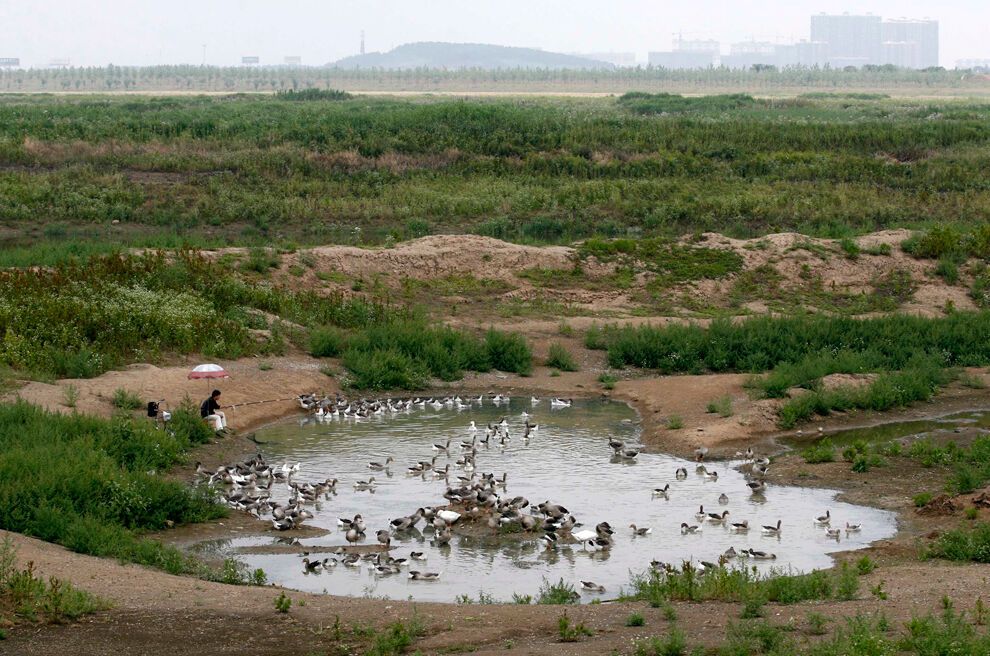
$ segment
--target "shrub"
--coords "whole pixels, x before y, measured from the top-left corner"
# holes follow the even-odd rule
[[[562,344],[556,342],[550,345],[548,355],[546,362],[546,366],[556,368],[562,371],[570,371],[568,372],[578,371],[578,366],[574,358],[571,354]]]
[[[112,400],[113,406],[118,409],[130,411],[137,410],[145,405],[138,394],[122,388],[117,388],[114,392]]]
[[[924,492],[916,494],[911,498],[915,506],[919,508],[923,507],[929,503],[933,499],[934,495],[929,492]]]
[[[861,250],[857,243],[853,239],[845,238],[840,241],[840,247],[847,259],[853,260],[857,260],[860,254]]]
[[[380,390],[400,389],[407,390],[423,389],[427,384],[430,372],[423,363],[396,349],[367,351],[350,349],[343,354],[343,364],[353,375],[352,386],[357,389]]]
[[[671,430],[676,430],[681,429],[685,426],[683,420],[681,416],[676,414],[668,416],[666,423],[667,428]]]
[[[336,328],[330,327],[325,327],[312,330],[310,337],[310,354],[314,357],[337,357],[346,349],[346,337],[342,331]]]
[[[627,619],[625,623],[626,627],[640,627],[645,625],[645,619],[643,615],[639,613],[632,613]]]
[[[635,656],[682,656],[687,653],[687,649],[686,636],[681,630],[674,628],[665,637],[655,636],[635,643]]]
[[[566,582],[562,578],[556,583],[551,584],[548,580],[544,579],[537,596],[536,601],[537,604],[551,605],[559,605],[576,604],[580,597],[571,584]]]
[[[491,329],[486,333],[485,340],[490,367],[501,371],[512,372],[522,375],[528,375],[532,369],[532,353],[524,338],[517,333],[508,333]]]
[[[615,375],[604,373],[598,377],[598,382],[602,385],[604,389],[609,390],[613,390],[618,379]]]
[[[292,604],[291,598],[286,595],[283,590],[274,601],[274,606],[277,613],[288,613]]]
[[[825,438],[816,444],[809,447],[802,452],[802,456],[807,463],[812,464],[831,462],[835,461],[835,448],[829,439]]]
[[[732,416],[733,412],[731,396],[726,395],[708,403],[706,407],[706,412],[714,414],[716,413],[725,418]]]
[[[964,237],[955,227],[942,225],[935,227],[924,233],[917,233],[901,244],[902,250],[915,257],[922,258],[937,259],[946,255],[951,255],[959,252]]]

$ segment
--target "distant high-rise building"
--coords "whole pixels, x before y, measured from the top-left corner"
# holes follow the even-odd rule
[[[730,44],[730,54],[721,56],[721,66],[732,69],[749,69],[757,65],[779,65],[776,45],[768,42],[749,41]]]
[[[882,44],[882,60],[884,64],[890,64],[898,67],[915,69],[924,68],[921,64],[920,49],[918,43],[911,41],[884,41]]]
[[[881,17],[871,15],[822,15],[811,16],[811,42],[822,42],[826,44],[826,55],[828,63],[836,67],[874,65],[882,63],[881,34]]]
[[[674,51],[652,52],[648,53],[648,61],[650,65],[671,69],[684,69],[707,68],[715,65],[720,53],[720,45],[718,41],[710,40],[685,40],[678,38],[674,43]]]
[[[990,71],[990,59],[962,59],[956,61],[955,67],[958,69],[967,69],[978,70],[982,72]]]
[[[901,18],[882,21],[881,29],[881,38],[883,42],[904,43],[915,43],[917,47],[917,63],[911,68],[922,68],[935,67],[939,65],[939,24],[936,20],[917,20]],[[897,63],[893,61],[885,61],[884,63]]]

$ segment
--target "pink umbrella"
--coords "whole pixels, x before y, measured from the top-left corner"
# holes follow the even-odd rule
[[[201,379],[224,378],[229,378],[229,374],[219,365],[215,364],[202,364],[195,367],[188,375],[188,379]]]

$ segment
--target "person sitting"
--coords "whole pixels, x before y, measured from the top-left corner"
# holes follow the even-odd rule
[[[219,401],[221,394],[220,390],[214,389],[211,394],[201,405],[200,411],[201,417],[211,424],[216,433],[226,432],[227,428],[225,413],[220,410],[221,407]]]

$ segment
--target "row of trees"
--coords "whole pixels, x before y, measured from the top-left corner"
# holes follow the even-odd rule
[[[763,66],[747,70],[720,68],[689,70],[673,70],[650,66],[609,70],[548,69],[509,69],[497,70],[465,69],[451,70],[422,68],[398,70],[330,68],[169,66],[125,67],[106,66],[53,69],[0,70],[0,91],[54,92],[153,91],[267,92],[290,89],[401,90],[469,90],[487,88],[502,90],[551,89],[597,91],[661,90],[692,88],[709,89],[739,88],[769,90],[802,87],[821,89],[920,89],[947,88],[978,91],[990,87],[987,76],[969,71],[949,71],[939,68],[922,70],[900,69],[891,66],[838,69],[811,67],[776,68]]]

